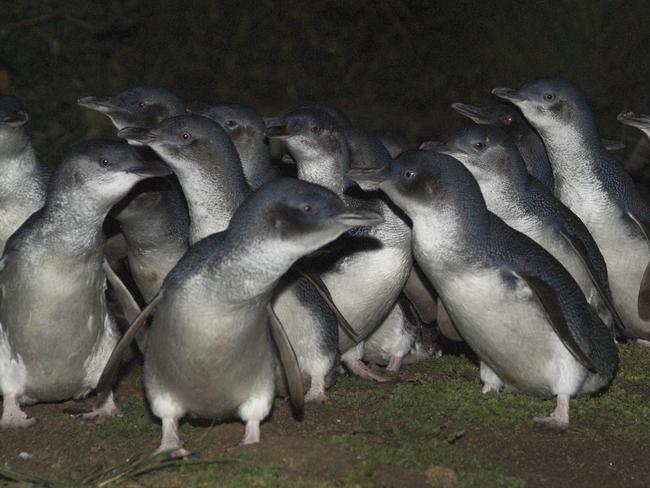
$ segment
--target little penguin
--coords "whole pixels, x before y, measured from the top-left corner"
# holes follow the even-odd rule
[[[558,260],[574,278],[587,298],[606,324],[617,318],[619,328],[624,328],[613,305],[605,261],[591,235],[581,220],[551,194],[541,182],[529,174],[517,147],[507,134],[497,128],[476,126],[462,129],[438,151],[452,156],[463,163],[477,181],[489,210],[500,218],[509,226],[531,238]]]
[[[493,93],[517,106],[543,139],[555,177],[555,195],[584,222],[598,246],[606,262],[614,304],[626,327],[624,332],[627,337],[646,340],[650,338],[650,206],[642,197],[624,168],[604,147],[597,130],[593,114],[584,94],[572,83],[559,79],[542,79],[531,82],[520,89],[494,88]]]
[[[278,169],[271,162],[271,157],[265,134],[266,128],[263,118],[251,108],[243,105],[235,104],[217,104],[203,110],[200,114],[213,120],[221,126],[232,140],[238,152],[247,182],[254,191],[265,183],[280,176]]]
[[[159,178],[146,180],[136,185],[125,199],[111,211],[118,223],[127,245],[127,256],[130,272],[145,302],[150,302],[159,290],[165,277],[187,250],[189,246],[188,238],[189,232],[189,217],[183,196],[174,179]]]
[[[629,112],[623,112],[618,115],[617,120],[623,124],[626,125],[638,128],[643,132],[648,139],[650,139],[650,115],[638,114],[628,111]]]
[[[49,171],[38,159],[25,128],[28,118],[28,114],[19,98],[7,95],[0,95],[0,255],[7,240],[31,215],[42,207],[45,201],[46,190],[49,177]]]
[[[383,171],[352,171],[348,175],[368,188],[377,186],[408,214],[413,223],[413,254],[440,295],[459,332],[481,360],[481,374],[485,392],[506,385],[520,392],[541,397],[557,397],[557,405],[550,417],[535,417],[537,425],[564,430],[569,424],[569,397],[594,393],[608,386],[616,372],[618,360],[617,348],[610,331],[588,304],[575,281],[559,262],[531,239],[511,228],[488,210],[478,185],[468,170],[458,161],[449,156],[431,151],[410,151],[399,156],[391,167]]]
[[[166,275],[188,248],[189,219],[187,205],[179,185],[175,178],[169,177],[164,181],[148,181],[136,186],[116,210],[110,213],[119,221],[121,233],[126,241],[127,257],[131,273],[138,288],[144,299],[148,301],[156,294]],[[131,127],[149,128],[157,125],[166,118],[186,113],[185,103],[175,95],[164,88],[152,86],[142,86],[128,89],[113,97],[106,98],[88,97],[79,99],[78,105],[97,111],[108,116],[118,131],[126,126]],[[141,150],[141,154],[148,159],[152,159],[152,155]]]
[[[289,113],[282,119],[282,125],[268,128],[266,136],[282,140],[296,163],[300,179],[325,186],[336,193],[349,205],[378,212],[385,218],[384,223],[371,229],[349,233],[337,243],[338,247],[323,257],[318,267],[323,281],[332,295],[332,300],[362,340],[369,336],[385,319],[395,304],[411,269],[410,228],[391,208],[387,203],[377,197],[358,198],[345,193],[351,183],[345,176],[352,158],[349,144],[356,144],[359,149],[364,144],[362,132],[352,128],[343,128],[327,113],[319,109],[303,108]],[[383,377],[375,373],[363,363],[363,343],[352,340],[343,330],[339,332],[339,347],[342,353],[342,362],[352,373],[366,379],[384,381]],[[376,165],[389,164],[390,156],[377,139],[365,152]]]
[[[540,137],[516,108],[504,103],[485,107],[478,107],[462,103],[454,103],[450,106],[460,114],[471,119],[477,124],[500,128],[511,137],[525,162],[527,171],[553,192],[554,184],[553,172],[543,143]]]
[[[50,179],[44,207],[30,217],[8,241],[0,266],[0,387],[3,397],[2,428],[25,427],[36,422],[22,411],[20,405],[42,402],[55,402],[84,397],[95,387],[104,366],[118,338],[115,323],[107,308],[105,295],[107,276],[103,268],[105,239],[101,224],[111,208],[140,180],[169,173],[168,169],[152,163],[145,164],[134,149],[123,143],[95,140],[75,145]],[[88,414],[88,418],[113,414],[116,410],[111,393],[99,409]]]
[[[145,385],[147,397],[153,413],[162,420],[162,439],[158,452],[170,452],[175,457],[188,455],[178,435],[178,421],[187,414],[197,417],[222,419],[236,416],[246,423],[242,445],[260,441],[260,422],[268,416],[272,406],[275,389],[274,357],[267,325],[266,307],[272,299],[278,281],[294,262],[331,241],[351,227],[374,224],[381,221],[380,215],[347,207],[335,194],[323,188],[293,179],[282,178],[269,183],[253,194],[237,209],[226,231],[208,236],[192,247],[167,277],[159,294],[151,305],[157,308],[150,331],[145,361]]]
[[[167,118],[186,113],[186,105],[182,100],[165,88],[153,86],[142,86],[127,89],[115,96],[106,98],[102,98],[91,96],[81,98],[76,102],[81,106],[102,113],[109,117],[117,130],[127,127],[153,127]]]
[[[235,146],[220,125],[208,118],[194,114],[169,118],[153,129],[125,128],[117,134],[123,138],[150,146],[170,166],[178,178],[188,203],[190,218],[190,244],[193,245],[209,235],[225,230],[236,209],[252,191],[246,181]],[[306,277],[292,273],[282,279],[273,300],[273,306],[288,335],[295,351],[305,384],[309,387],[305,401],[321,402],[325,400],[325,390],[328,385],[328,379],[337,359],[338,327],[337,318],[314,289]]]

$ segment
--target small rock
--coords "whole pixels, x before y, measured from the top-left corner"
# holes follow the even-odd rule
[[[23,452],[25,451],[19,453],[18,457],[23,460],[28,460],[32,458],[33,456],[27,452]]]
[[[431,466],[425,470],[424,474],[430,485],[436,488],[450,488],[458,481],[458,477],[456,473],[453,469],[441,466]]]

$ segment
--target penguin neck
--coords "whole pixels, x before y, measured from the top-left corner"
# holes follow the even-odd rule
[[[0,136],[0,164],[3,174],[3,183],[18,184],[24,187],[25,184],[29,184],[28,179],[33,180],[40,180],[41,164],[38,160],[30,139],[22,128],[14,128],[8,138]],[[26,174],[34,177],[32,178],[26,178]]]
[[[236,141],[235,146],[239,154],[243,170],[246,180],[251,188],[255,190],[262,186],[268,180],[271,169],[271,161],[268,147],[265,143],[263,138],[255,137],[253,138],[237,142]]]
[[[141,250],[154,248],[158,249],[184,249],[188,248],[187,235],[184,238],[177,228],[178,224],[174,221],[172,213],[163,208],[149,209],[146,214],[139,215],[132,218],[117,219],[120,224],[120,228],[130,250],[137,252]]]
[[[336,193],[339,197],[343,197],[346,187],[346,173],[349,168],[349,155],[346,146],[340,143],[339,148],[336,152],[328,152],[311,157],[303,157],[297,160],[298,179],[323,186]]]
[[[211,234],[223,231],[227,228],[231,218],[235,211],[251,191],[247,183],[240,163],[237,158],[222,157],[222,160],[213,164],[198,166],[194,161],[181,161],[173,165],[174,172],[178,178],[187,201],[190,219],[190,243],[192,244]]]

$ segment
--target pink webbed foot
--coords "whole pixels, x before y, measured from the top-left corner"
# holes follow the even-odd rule
[[[557,397],[557,402],[555,410],[547,417],[534,417],[533,420],[537,427],[545,429],[562,431],[567,429],[569,426],[569,395],[565,394],[559,394]]]
[[[366,380],[380,382],[388,382],[392,381],[392,379],[382,376],[374,372],[364,363],[358,359],[345,359],[344,363],[347,369],[354,375]]]
[[[322,376],[312,376],[311,381],[310,388],[306,394],[304,399],[306,403],[315,403],[320,404],[324,403],[326,399],[325,388],[325,378]]]
[[[154,453],[154,455],[165,453],[168,453],[170,457],[175,459],[180,458],[186,458],[190,456],[191,452],[183,448],[178,431],[178,419],[174,418],[162,418],[162,437],[160,446]]]
[[[402,362],[402,358],[401,356],[391,355],[389,359],[388,366],[387,364],[386,370],[392,372],[398,372],[400,369]]]
[[[38,421],[34,418],[31,418],[21,409],[16,395],[5,395],[3,398],[3,409],[2,416],[0,419],[0,429],[6,429],[25,428],[33,425]]]
[[[116,415],[119,411],[115,403],[113,392],[111,391],[106,399],[103,404],[99,407],[90,412],[82,414],[79,417],[84,420],[93,420],[99,418],[111,417]]]

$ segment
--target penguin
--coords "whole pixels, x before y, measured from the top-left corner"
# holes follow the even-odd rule
[[[145,164],[134,149],[123,143],[95,140],[74,146],[50,180],[44,206],[30,217],[9,239],[0,263],[0,387],[3,397],[2,428],[26,427],[36,422],[21,409],[21,405],[39,402],[55,402],[84,397],[93,389],[118,337],[114,320],[107,308],[105,294],[107,277],[103,266],[105,238],[102,231],[102,224],[111,207],[140,180],[169,173],[168,169],[152,163]],[[97,410],[86,415],[86,418],[115,414],[116,408],[111,393]]]
[[[149,146],[169,165],[178,178],[188,203],[190,218],[190,244],[194,245],[203,238],[226,229],[235,211],[252,192],[248,185],[235,147],[225,131],[214,120],[193,114],[169,118],[153,129],[124,128],[117,135],[128,140]],[[338,320],[321,295],[316,293],[308,277],[293,273],[282,279],[273,299],[273,306],[288,335],[296,353],[305,384],[308,388],[305,401],[320,403],[326,400],[325,389],[333,383],[331,372],[338,358]],[[279,391],[285,391],[284,385],[279,385]]]
[[[543,139],[555,177],[555,195],[584,222],[598,246],[606,262],[614,304],[626,327],[624,333],[629,338],[646,340],[650,339],[650,206],[641,196],[624,168],[604,147],[598,133],[592,111],[584,94],[572,83],[559,79],[542,79],[531,82],[520,89],[494,88],[493,93],[517,106]]]
[[[620,113],[617,117],[617,120],[623,124],[626,125],[638,128],[643,132],[648,139],[650,139],[650,115],[638,114],[639,115],[629,111]]]
[[[377,165],[388,165],[391,157],[377,139],[363,140],[368,136],[358,129],[340,127],[336,120],[320,109],[304,108],[285,114],[281,125],[267,128],[267,137],[282,140],[297,165],[299,179],[325,186],[339,195],[347,204],[378,212],[385,218],[384,223],[371,229],[346,234],[345,238],[338,241],[338,247],[323,257],[318,268],[322,279],[332,295],[332,300],[362,340],[367,338],[385,319],[395,304],[411,269],[410,228],[391,208],[388,203],[375,196],[358,198],[345,193],[352,183],[344,177],[354,154],[358,154],[354,164]],[[363,361],[363,343],[352,340],[347,333],[339,331],[339,348],[342,353],[342,362],[350,372],[362,378],[375,381],[386,381],[384,377],[372,371]],[[367,159],[357,150],[368,143],[364,150]]]
[[[186,105],[181,99],[165,88],[153,86],[131,87],[112,97],[104,98],[89,96],[78,99],[78,105],[105,114],[111,121],[118,131],[126,127],[153,127],[167,118],[186,113]]]
[[[606,264],[596,244],[582,221],[550,193],[546,187],[528,173],[524,162],[515,144],[507,134],[497,128],[480,126],[464,128],[448,141],[447,145],[437,150],[453,157],[463,163],[477,181],[489,210],[503,220],[506,224],[529,237],[545,249],[561,263],[577,282],[588,301],[596,310],[607,325],[616,317],[619,329],[625,329],[614,307],[609,287]]]
[[[555,258],[529,238],[511,228],[488,210],[478,185],[469,171],[460,162],[449,156],[430,151],[412,151],[403,154],[386,170],[353,170],[347,175],[369,189],[378,187],[408,214],[413,224],[413,250],[415,258],[440,295],[459,332],[480,359],[484,392],[506,385],[520,392],[544,398],[557,397],[556,408],[550,416],[534,418],[535,423],[546,428],[565,429],[569,424],[569,397],[594,393],[607,387],[615,375],[618,359],[616,344],[610,331],[586,301],[576,282]]]
[[[29,137],[25,129],[25,125],[29,119],[28,114],[19,98],[7,95],[0,95],[0,168],[1,172],[0,183],[0,254],[8,239],[31,215],[42,207],[45,201],[46,190],[50,172],[38,159]]]
[[[326,189],[293,179],[283,179],[270,182],[253,194],[236,210],[228,227],[224,232],[210,235],[193,245],[167,277],[159,294],[150,305],[158,310],[151,325],[144,367],[146,395],[153,413],[162,420],[162,440],[157,452],[168,452],[175,457],[185,457],[190,453],[183,448],[178,432],[178,421],[188,414],[196,417],[220,419],[238,417],[246,424],[242,445],[260,441],[260,422],[268,416],[272,406],[275,388],[274,357],[267,325],[266,310],[281,277],[295,261],[335,239],[349,228],[379,223],[382,217],[374,213],[346,207],[334,193]]]
[[[150,180],[136,186],[111,214],[118,221],[121,233],[111,238],[111,244],[123,238],[131,274],[144,300],[149,301],[158,291],[166,275],[188,248],[189,219],[187,205],[177,180],[171,176],[155,182]],[[185,103],[174,94],[161,87],[145,86],[128,89],[111,98],[84,97],[77,101],[80,106],[106,114],[118,131],[126,126],[150,128],[157,125],[166,118],[186,113]],[[141,155],[147,159],[156,157],[139,147]]]
[[[553,172],[543,143],[540,137],[516,108],[503,103],[486,107],[478,107],[462,103],[454,103],[450,106],[458,113],[469,118],[477,124],[500,128],[512,138],[525,163],[527,171],[551,191],[553,191],[554,185]]]
[[[200,114],[217,122],[226,132],[233,142],[239,155],[247,182],[252,189],[256,190],[265,183],[280,176],[278,169],[272,165],[270,152],[265,135],[266,127],[263,118],[249,107],[237,104],[218,104],[201,111]]]
[[[136,185],[123,201],[111,210],[126,241],[129,270],[145,302],[150,302],[159,290],[165,277],[187,250],[189,246],[189,218],[184,198],[175,181],[167,178],[147,179]]]

